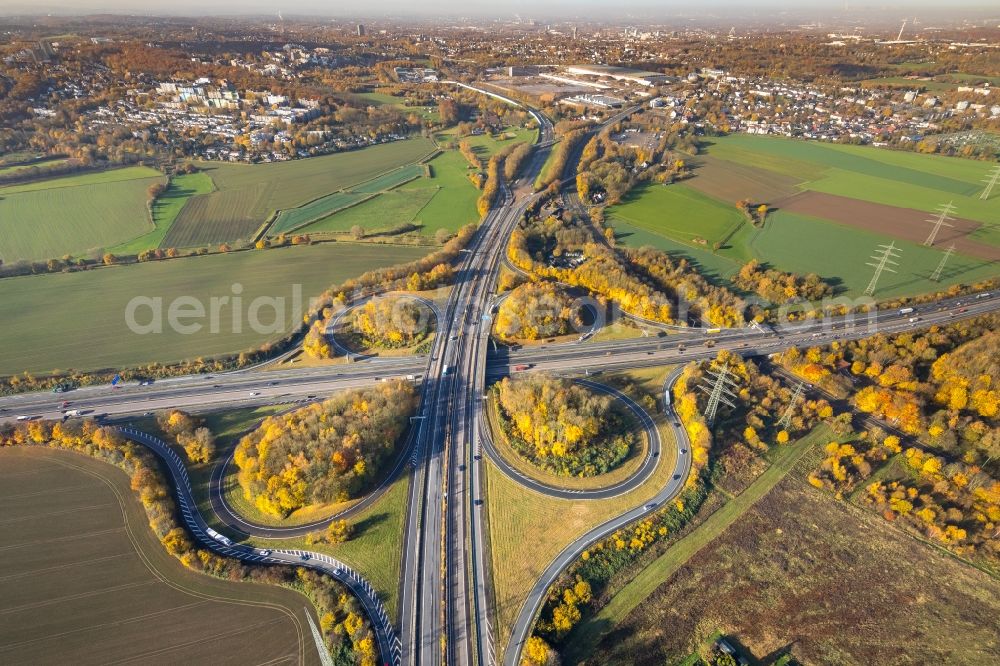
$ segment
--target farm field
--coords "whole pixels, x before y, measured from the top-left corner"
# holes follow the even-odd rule
[[[772,166],[775,162],[792,164],[796,173],[803,174],[801,188],[894,206],[905,207],[932,212],[941,204],[952,200],[957,209],[956,216],[983,222],[994,222],[1000,211],[1000,194],[985,202],[978,198],[984,186],[982,181],[991,167],[988,163],[965,159],[864,147],[754,135],[737,134],[714,139],[708,154],[722,159],[769,170],[778,170]],[[812,169],[803,168],[802,163],[812,165]],[[1000,235],[993,242],[1000,243]],[[778,201],[765,202],[778,205]]]
[[[62,257],[67,254],[78,256],[97,252],[148,232],[152,226],[147,209],[147,189],[152,183],[164,181],[161,173],[143,167],[128,168],[45,180],[0,189],[0,259],[7,263],[14,263],[17,259],[40,260]]]
[[[252,165],[203,163],[199,165],[215,184],[216,191],[193,197],[180,213],[164,240],[165,247],[186,247],[250,239],[275,212],[295,208],[354,185],[368,181],[386,172],[417,161],[431,153],[435,147],[429,139],[417,138],[373,146],[366,149],[285,162]]]
[[[860,82],[862,86],[869,87],[877,87],[881,86],[894,88],[919,89],[925,89],[930,92],[935,92],[952,91],[957,88],[957,84],[940,81],[930,78],[923,77],[915,79],[904,76],[892,76],[872,79],[867,79]]]
[[[680,185],[638,187],[621,205],[611,207],[607,214],[623,246],[649,245],[689,259],[712,280],[722,284],[752,257],[779,269],[799,273],[815,272],[836,287],[838,295],[861,296],[870,278],[869,258],[879,244],[893,242],[903,250],[897,274],[883,274],[875,297],[881,298],[913,295],[999,275],[1000,249],[1000,195],[987,201],[978,199],[988,164],[971,160],[743,134],[711,138],[707,154],[694,159],[694,177]],[[728,215],[740,216],[733,206],[739,199],[768,204],[771,210],[762,229],[745,222],[733,235],[721,221]],[[933,226],[928,222],[937,206],[952,201],[956,208],[951,228],[942,228],[933,248],[922,245]],[[929,280],[945,249],[954,242],[956,249],[938,284]],[[725,240],[723,247],[713,252],[712,244]],[[715,206],[693,205],[707,199]],[[706,244],[692,242],[696,238],[705,238]]]
[[[299,593],[279,587],[224,581],[188,570],[165,551],[148,527],[146,515],[130,488],[127,475],[109,465],[71,452],[37,448],[0,450],[0,497],[5,505],[4,529],[0,534],[0,546],[4,554],[4,593],[0,599],[0,659],[5,663],[50,663],[107,664],[113,659],[147,664],[196,663],[210,650],[240,661],[320,664],[305,615],[310,602]]]
[[[133,240],[110,248],[111,253],[126,255],[134,254],[161,246],[166,235],[177,216],[191,197],[211,192],[213,187],[212,181],[203,173],[198,172],[190,174],[183,174],[172,177],[166,191],[158,197],[152,207],[153,229]]]
[[[355,225],[359,225],[369,234],[382,230],[392,229],[408,223],[417,223],[421,212],[437,193],[437,190],[427,187],[404,187],[379,194],[332,215],[323,218],[307,227],[308,232],[347,232]]]
[[[755,253],[782,269],[798,273],[815,272],[835,286],[841,293],[851,296],[861,296],[874,270],[866,265],[877,245],[892,241],[901,251],[896,273],[882,273],[875,295],[877,299],[935,291],[951,284],[974,281],[998,275],[997,263],[956,253],[950,260],[942,275],[940,283],[932,282],[928,279],[941,259],[941,250],[887,236],[837,224],[813,217],[778,210],[763,230],[751,237],[749,243]]]
[[[677,571],[703,548],[717,538],[788,474],[802,456],[811,449],[836,438],[826,426],[820,426],[801,439],[773,451],[769,467],[742,492],[723,504],[686,535],[668,547],[666,551],[635,574],[633,578],[614,594],[610,601],[594,615],[582,621],[567,640],[566,658],[571,663],[584,657],[593,651],[595,644],[649,597],[663,582]]]
[[[678,569],[601,642],[591,657],[594,663],[648,665],[679,662],[715,630],[732,637],[759,658],[789,653],[799,663],[871,664],[876,663],[989,663],[997,660],[996,619],[1000,610],[1000,585],[992,577],[898,531],[879,516],[863,511],[806,484],[805,474],[817,461],[808,454],[794,470],[732,525]]]
[[[162,174],[158,171],[148,167],[136,166],[65,176],[23,184],[0,187],[0,197],[18,193],[79,187],[93,185],[136,180],[147,178],[162,178]]]
[[[355,225],[360,225],[368,234],[397,228],[405,224],[418,224],[422,235],[431,236],[440,228],[455,233],[460,227],[479,220],[476,204],[479,192],[467,177],[469,170],[467,160],[456,150],[445,150],[429,160],[425,166],[413,166],[414,173],[418,168],[422,172],[415,180],[408,171],[404,180],[400,175],[393,180],[389,179],[395,172],[349,189],[359,202],[342,208],[299,229],[304,233],[316,233],[321,232],[346,233]],[[393,187],[368,198],[363,194],[353,194],[364,188],[368,191],[381,185]]]
[[[231,296],[234,283],[242,285],[242,304],[248,310],[253,297],[285,297],[284,322],[292,322],[293,285],[300,285],[303,305],[328,287],[371,269],[414,260],[426,254],[426,248],[342,243],[333,243],[169,260],[71,273],[0,279],[0,318],[4,323],[4,345],[0,350],[0,374],[72,369],[89,370],[220,355],[260,345],[278,335],[253,333],[244,314],[242,330],[236,331],[229,323],[232,313],[229,305],[222,307],[218,334],[210,333],[207,324],[201,332],[187,335],[172,331],[164,312],[162,334],[141,335],[130,332],[123,315],[130,300],[138,296],[162,298],[164,311],[179,296],[195,296],[209,312],[211,296]],[[262,307],[259,320],[266,326],[273,321],[273,309]],[[140,308],[135,317],[141,324],[151,321],[150,308]]]
[[[714,240],[726,238],[739,227],[746,224],[745,217],[732,205],[727,205],[683,185],[666,187],[655,185],[642,185],[629,192],[621,204],[614,206],[610,212],[614,220],[622,220],[634,227],[672,238],[688,244],[697,244],[696,239],[703,239],[709,242],[704,247],[709,250]]]
[[[268,235],[272,236],[304,229],[308,224],[310,232],[322,230],[348,230],[349,226],[343,229],[329,229],[312,223],[334,217],[337,213],[373,198],[380,193],[386,193],[424,175],[426,169],[425,165],[411,164],[384,174],[365,182],[315,200],[299,207],[282,211],[269,228]],[[393,222],[392,218],[387,215],[380,220],[384,224]]]

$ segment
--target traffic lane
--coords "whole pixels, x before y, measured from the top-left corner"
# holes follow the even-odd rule
[[[530,350],[511,352],[507,363],[495,361],[487,370],[491,377],[509,375],[509,367],[516,363],[532,363],[531,371],[579,369],[582,361],[586,361],[586,369],[606,370],[619,368],[681,363],[707,358],[714,358],[721,348],[747,356],[775,353],[793,346],[823,346],[837,340],[854,340],[872,336],[870,331],[859,332],[847,329],[843,332],[835,332],[819,337],[807,332],[782,337],[753,334],[706,339],[713,342],[712,346],[700,345],[680,350],[674,348],[650,349],[649,343],[617,343],[603,351],[589,349],[570,343],[550,347],[546,350]],[[878,333],[885,334],[903,333],[937,324],[956,321],[956,317],[947,314],[927,317],[920,322],[910,323],[904,319],[885,322],[878,327]],[[1000,303],[970,309],[962,318],[978,316],[996,310]]]
[[[664,382],[664,411],[675,437],[675,444],[678,450],[672,475],[663,489],[648,501],[593,529],[566,547],[549,566],[535,584],[522,606],[512,632],[512,637],[505,654],[504,663],[511,666],[517,664],[522,647],[533,625],[538,612],[551,584],[584,550],[614,531],[657,510],[665,503],[680,493],[691,472],[692,456],[686,431],[680,426],[672,401],[666,397],[683,370],[678,367],[668,375]]]
[[[372,383],[375,379],[395,375],[404,378],[409,375],[422,374],[427,362],[426,357],[410,357],[403,360],[357,369],[339,366],[331,366],[320,371],[285,371],[280,374],[267,372],[236,376],[217,375],[199,375],[158,381],[145,387],[132,382],[116,388],[109,385],[83,387],[59,393],[49,391],[18,394],[0,398],[0,409],[4,413],[12,410],[55,409],[65,401],[74,407],[90,408],[105,404],[153,399],[180,399],[194,395],[200,396],[221,393],[268,391],[272,394],[283,389],[297,396],[308,393],[310,389],[333,383],[339,383],[350,386],[362,386]]]
[[[227,407],[240,408],[324,398],[337,391],[368,386],[378,382],[379,378],[373,375],[301,382],[276,386],[263,381],[251,388],[244,387],[237,390],[212,386],[145,393],[141,392],[119,393],[114,389],[109,389],[107,394],[76,398],[71,393],[60,394],[44,403],[38,399],[25,403],[3,403],[0,421],[14,421],[19,416],[26,416],[30,419],[62,419],[64,409],[83,410],[82,417],[118,417],[168,409],[184,409],[194,412],[203,412]],[[69,402],[69,406],[63,409],[61,399]]]

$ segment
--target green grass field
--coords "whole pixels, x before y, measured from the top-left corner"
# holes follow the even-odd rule
[[[108,248],[148,232],[151,226],[147,209],[147,189],[152,183],[164,181],[161,173],[143,167],[134,167],[33,182],[0,189],[0,259],[8,263],[21,259],[39,260],[62,257],[67,254],[80,256]]]
[[[195,335],[170,331],[166,310],[174,299],[185,295],[197,298],[209,312],[211,296],[231,296],[233,283],[242,284],[242,306],[246,314],[255,296],[285,297],[284,322],[292,322],[293,285],[300,284],[303,302],[332,285],[370,269],[415,260],[428,250],[410,247],[335,243],[167,260],[74,273],[0,279],[0,321],[4,321],[4,344],[0,350],[0,374],[72,369],[89,370],[220,355],[252,347],[279,336],[252,332],[244,313],[242,330],[236,332],[229,322],[233,310],[227,305],[221,309],[219,332],[213,335],[207,327]],[[132,334],[125,322],[125,311],[130,299],[140,296],[163,299],[163,334]],[[273,310],[265,306],[260,313],[261,324],[273,321]],[[146,307],[137,311],[136,320],[147,323],[152,316]]]
[[[0,597],[0,661],[11,664],[48,663],[100,664],[115,663],[195,663],[211,650],[236,660],[260,663],[321,663],[305,617],[312,605],[298,592],[273,586],[224,581],[188,570],[162,547],[149,528],[145,513],[130,487],[127,475],[109,465],[72,452],[35,448],[0,450],[0,499],[5,507],[4,528],[0,533],[0,547],[4,554],[3,593]]]
[[[804,188],[898,207],[911,208],[932,212],[943,203],[953,201],[959,217],[994,224],[1000,214],[1000,194],[986,201],[978,198],[984,187],[983,181],[991,164],[958,158],[879,149],[869,147],[834,144],[756,135],[737,134],[714,139],[708,154],[725,159],[802,177]]]
[[[193,197],[180,213],[164,240],[164,247],[186,247],[249,239],[277,211],[292,209],[380,176],[384,173],[415,162],[429,155],[435,149],[430,139],[417,138],[373,146],[366,149],[285,162],[252,165],[204,163],[199,165],[215,184],[216,191]]]
[[[467,177],[468,165],[464,157],[456,151],[446,151],[429,162],[432,174],[430,178],[422,178],[407,184],[406,189],[432,188],[437,190],[435,195],[419,214],[419,218],[428,232],[433,234],[439,227],[454,231],[467,224],[478,221],[479,217],[476,207],[479,192]]]
[[[356,223],[370,233],[395,228],[406,223],[420,223],[422,234],[430,236],[442,228],[452,232],[467,224],[477,221],[479,217],[476,208],[479,192],[468,178],[468,163],[458,151],[448,150],[428,161],[431,176],[422,176],[395,189],[384,192],[373,198],[324,218],[302,229],[305,232],[346,232]]]
[[[350,541],[336,545],[320,544],[306,545],[304,538],[281,540],[251,540],[263,547],[302,548],[328,554],[341,560],[364,575],[376,590],[390,617],[396,618],[398,613],[398,588],[400,577],[404,532],[409,493],[408,489],[409,479],[405,474],[398,477],[376,502],[349,521],[355,526],[356,534]]]
[[[310,225],[309,231],[316,231],[316,227],[310,224],[334,216],[336,212],[361,202],[373,195],[341,190],[299,207],[282,211],[268,229],[268,236],[276,236],[280,234],[303,230],[306,225]]]
[[[437,133],[435,137],[439,145],[451,141],[459,142],[467,140],[473,149],[484,161],[498,151],[509,145],[522,142],[533,143],[537,135],[537,130],[518,127],[508,127],[500,134],[495,137],[485,134],[462,137],[457,136],[457,130],[453,129]]]
[[[910,79],[903,76],[891,76],[860,81],[863,86],[882,86],[894,88],[904,88],[910,90],[926,89],[929,92],[937,92],[954,91],[957,87],[957,83],[952,83],[931,79]]]
[[[384,93],[372,92],[366,93],[354,93],[349,96],[356,100],[363,101],[374,106],[390,106],[395,107],[400,111],[407,114],[413,113],[425,121],[437,122],[438,118],[437,106],[423,107],[425,106],[407,106],[403,98]]]
[[[422,187],[414,188],[404,187],[379,194],[347,209],[321,219],[307,227],[304,231],[313,232],[347,232],[355,225],[360,225],[369,234],[398,227],[403,224],[419,222],[418,218],[424,208],[437,193],[437,189]]]
[[[381,211],[381,203],[389,203],[378,196],[373,196],[382,193],[391,193],[393,189],[419,178],[425,174],[426,166],[418,164],[410,164],[344,190],[326,196],[296,208],[283,210],[268,229],[268,235],[273,236],[303,229],[308,225],[310,232],[321,231],[345,231],[358,222],[341,223],[339,212],[371,199],[377,200],[372,207],[377,212],[376,217],[383,226],[395,226],[404,221],[412,221],[412,217],[407,220],[395,221],[389,210]],[[375,228],[369,223],[361,225],[367,230]],[[331,223],[321,224],[328,219]]]
[[[940,250],[806,216],[778,211],[770,217],[764,229],[752,236],[749,243],[755,255],[765,258],[781,269],[802,274],[814,272],[833,284],[846,296],[862,296],[874,270],[866,265],[877,245],[892,241],[901,251],[896,273],[882,273],[875,295],[877,299],[936,291],[952,284],[972,282],[997,275],[998,267],[990,262],[956,254],[950,259],[939,283],[928,280],[943,255]]]
[[[682,185],[662,186],[655,183],[638,187],[628,193],[621,204],[610,207],[607,214],[613,226],[620,220],[633,227],[670,238],[690,246],[710,251],[713,243],[729,237],[741,226],[749,226],[744,217],[733,205],[729,205]],[[704,239],[708,244],[698,244],[695,239]]]
[[[180,212],[191,197],[211,192],[213,188],[212,180],[200,172],[178,175],[171,178],[168,188],[155,202],[152,209],[154,229],[129,242],[112,247],[111,252],[121,255],[136,254],[144,250],[160,247],[171,226]]]
[[[0,187],[0,197],[18,193],[60,189],[137,180],[148,178],[161,178],[162,174],[154,169],[140,166],[99,171],[61,177],[17,185]]]
[[[692,261],[700,272],[717,284],[727,284],[732,275],[752,257],[783,270],[799,273],[815,272],[838,288],[838,295],[861,296],[872,274],[867,264],[877,245],[893,241],[903,251],[896,274],[884,273],[875,296],[879,298],[912,295],[998,275],[996,264],[960,253],[950,259],[939,284],[928,280],[942,256],[941,250],[818,217],[781,210],[781,199],[761,230],[748,223],[737,225],[741,217],[731,202],[720,198],[755,188],[753,182],[742,180],[736,185],[726,178],[744,179],[744,172],[724,165],[752,165],[757,170],[785,180],[783,198],[794,192],[789,183],[799,182],[798,188],[902,208],[932,211],[941,204],[954,201],[956,216],[984,223],[969,237],[987,245],[1000,245],[1000,195],[985,201],[978,199],[989,164],[970,160],[784,138],[741,134],[711,138],[707,154],[715,161],[686,184],[663,187],[653,185],[637,188],[620,204],[607,211],[619,243],[631,247],[649,245]],[[712,250],[714,242],[725,240],[723,248]],[[695,243],[694,238],[705,238],[706,244]],[[708,194],[693,189],[704,186]]]

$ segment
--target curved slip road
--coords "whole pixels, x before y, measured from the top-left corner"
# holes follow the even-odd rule
[[[529,635],[550,587],[562,572],[576,560],[584,550],[615,531],[658,510],[664,503],[673,499],[681,492],[691,471],[692,460],[688,438],[683,428],[674,425],[677,421],[670,400],[664,400],[664,408],[678,445],[678,453],[674,468],[666,485],[652,498],[645,503],[621,514],[592,529],[564,548],[549,565],[532,587],[516,619],[503,661],[505,666],[519,666],[522,649]],[[665,396],[670,390],[684,368],[676,368],[668,377],[664,386]]]
[[[229,528],[244,535],[267,539],[277,539],[301,536],[325,527],[336,520],[349,518],[356,515],[376,502],[394,482],[412,458],[417,428],[411,426],[402,447],[392,468],[379,485],[359,501],[347,508],[318,520],[303,524],[285,527],[277,527],[265,525],[246,519],[230,506],[226,500],[222,482],[228,468],[233,462],[235,447],[226,460],[220,461],[212,471],[209,488],[212,510],[219,520]]]
[[[343,584],[356,596],[370,619],[383,663],[401,664],[400,644],[385,609],[371,585],[359,574],[345,564],[327,555],[299,550],[275,550],[262,552],[254,548],[230,542],[226,543],[209,536],[209,527],[197,508],[187,470],[182,460],[165,442],[148,434],[129,427],[118,427],[118,431],[126,438],[146,447],[164,461],[174,486],[180,516],[189,532],[202,545],[222,555],[250,563],[272,565],[282,564],[313,569],[329,575]]]
[[[368,296],[341,310],[328,324],[325,331],[326,337],[339,355],[355,359],[356,361],[377,358],[377,355],[370,355],[351,351],[342,345],[337,339],[336,332],[342,319],[349,313],[375,299],[388,297],[391,293],[385,293]],[[434,315],[436,327],[440,325],[442,314],[438,305],[431,299],[404,292],[396,292],[399,297],[414,301],[424,306]]]
[[[610,499],[629,492],[644,483],[655,471],[660,460],[662,447],[658,428],[648,413],[627,395],[611,387],[584,379],[575,379],[574,381],[592,390],[607,394],[621,401],[636,418],[646,434],[648,444],[645,456],[639,468],[627,478],[614,484],[594,489],[570,489],[544,483],[514,468],[495,447],[489,425],[484,419],[480,419],[480,439],[483,448],[490,459],[505,475],[523,486],[547,496],[573,500],[589,500]]]

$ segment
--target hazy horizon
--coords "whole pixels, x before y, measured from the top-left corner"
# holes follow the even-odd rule
[[[196,0],[177,0],[166,3],[151,3],[138,0],[56,0],[44,3],[14,0],[0,8],[0,15],[41,15],[52,14],[66,16],[109,13],[151,16],[229,16],[272,15],[282,12],[285,16],[347,18],[386,18],[439,16],[511,18],[515,17],[578,20],[615,15],[624,19],[657,16],[710,16],[724,10],[732,16],[778,17],[784,14],[827,16],[869,13],[883,14],[897,12],[902,16],[916,12],[959,18],[956,14],[964,10],[980,12],[996,7],[996,0],[965,0],[944,9],[937,0],[914,0],[906,2],[885,2],[861,0],[808,2],[789,0],[767,0],[763,2],[743,3],[730,0],[701,0],[695,5],[689,2],[656,2],[652,0],[630,0],[614,6],[595,0],[545,0],[541,2],[526,0],[499,0],[495,2],[471,4],[460,0],[441,0],[423,5],[404,0],[346,0],[332,5],[318,0],[217,0],[207,3]]]

